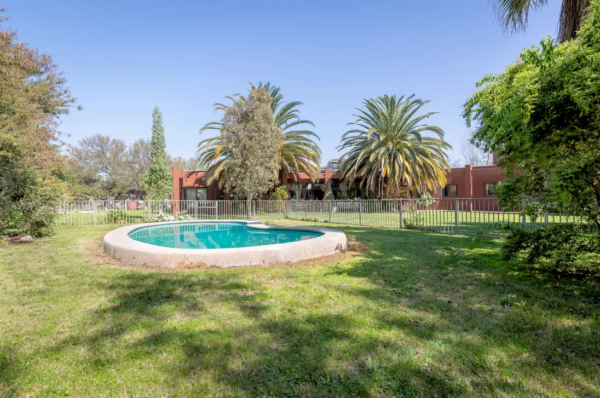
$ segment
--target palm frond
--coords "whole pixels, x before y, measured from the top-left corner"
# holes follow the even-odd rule
[[[350,123],[356,127],[343,134],[341,145],[337,148],[345,153],[341,156],[340,175],[351,184],[360,178],[359,186],[375,191],[382,181],[389,186],[399,187],[405,183],[419,193],[429,192],[434,193],[445,184],[445,172],[448,168],[446,150],[451,148],[449,144],[443,141],[444,132],[440,127],[423,124],[422,121],[435,113],[431,112],[416,115],[428,102],[415,99],[413,95],[406,97],[385,96],[363,101],[364,109],[357,109],[356,122]],[[422,136],[426,132],[433,133],[436,137]]]
[[[492,6],[500,23],[506,31],[516,32],[517,31],[522,31],[526,28],[530,11],[547,5],[549,0],[491,0]]]
[[[307,125],[315,126],[313,122],[301,119],[298,107],[303,104],[299,100],[285,103],[279,87],[273,85],[269,82],[263,83],[259,82],[257,86],[250,84],[250,91],[254,88],[265,88],[271,96],[271,107],[276,121],[280,126],[285,138],[281,146],[280,157],[281,169],[290,172],[295,176],[295,171],[304,172],[316,180],[321,159],[321,151],[314,139],[319,140],[318,135],[312,131],[303,129],[290,129],[298,126]],[[202,140],[198,146],[198,155],[208,166],[207,174],[211,182],[220,177],[228,156],[222,152],[222,147],[220,143],[220,135]],[[222,122],[216,121],[208,123],[200,129],[200,134],[210,130],[220,131],[222,127]],[[229,106],[221,103],[215,103],[215,112],[226,112]],[[245,97],[240,94],[225,97],[231,101],[246,101]]]

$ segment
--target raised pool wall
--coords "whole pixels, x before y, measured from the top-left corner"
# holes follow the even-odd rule
[[[347,239],[344,233],[334,229],[315,227],[296,227],[268,226],[256,221],[234,220],[204,220],[202,221],[177,221],[157,223],[140,224],[119,228],[106,234],[103,240],[103,248],[110,256],[117,259],[126,264],[136,266],[150,266],[171,268],[201,266],[226,268],[230,267],[261,266],[290,263],[322,257],[338,253],[346,249],[347,245]],[[138,228],[161,225],[193,223],[218,223],[221,222],[231,222],[244,223],[249,228],[315,232],[323,234],[315,238],[288,243],[237,248],[219,249],[183,249],[162,247],[139,242],[129,237],[129,233]]]

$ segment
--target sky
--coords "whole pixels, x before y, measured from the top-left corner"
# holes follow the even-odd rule
[[[446,139],[453,147],[450,157],[461,160],[460,141],[468,130],[461,115],[463,102],[476,90],[476,82],[488,73],[499,73],[518,56],[522,49],[539,43],[542,38],[556,35],[561,1],[551,0],[548,7],[531,13],[526,33],[505,33],[495,18],[488,0],[355,1],[315,0],[244,1],[64,0],[57,2],[41,0],[5,0],[6,14],[12,19],[4,25],[19,32],[19,40],[52,56],[67,79],[70,90],[84,109],[62,117],[62,129],[70,145],[92,134],[105,134],[131,143],[140,138],[150,139],[153,107],[158,106],[162,110],[168,151],[173,156],[191,157],[195,155],[201,126],[221,118],[214,112],[213,103],[222,101],[226,95],[247,91],[249,84],[268,81],[280,87],[286,101],[302,101],[301,117],[312,121],[319,136],[323,163],[340,155],[336,148],[363,100],[387,94],[412,95],[430,102],[422,110],[436,112],[426,123],[442,127]]]

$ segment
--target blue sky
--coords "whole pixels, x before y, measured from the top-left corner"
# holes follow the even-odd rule
[[[20,32],[20,40],[51,54],[68,80],[68,85],[84,111],[74,111],[63,119],[62,130],[70,135],[66,142],[73,143],[86,136],[99,133],[121,138],[130,143],[139,138],[150,138],[151,112],[156,104],[163,112],[168,151],[174,156],[193,157],[199,138],[198,131],[206,123],[219,118],[211,106],[227,95],[247,90],[249,82],[269,81],[281,87],[285,99],[303,101],[302,117],[313,121],[321,140],[324,162],[339,155],[336,150],[354,112],[364,99],[386,94],[415,94],[418,98],[432,100],[424,109],[440,112],[428,121],[443,128],[448,142],[455,147],[451,156],[460,158],[459,141],[467,130],[461,115],[461,105],[475,89],[475,83],[486,74],[501,71],[526,47],[536,44],[545,36],[555,36],[560,4],[558,0],[551,1],[549,7],[531,14],[527,33],[505,34],[496,21],[487,0],[371,1],[107,1],[60,1],[4,0],[11,20],[6,25]]]

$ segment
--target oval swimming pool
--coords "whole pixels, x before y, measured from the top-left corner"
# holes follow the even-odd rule
[[[316,238],[323,235],[323,233],[307,231],[275,229],[263,229],[249,228],[246,223],[236,222],[209,222],[191,223],[187,222],[163,225],[147,226],[133,230],[127,235],[133,240],[151,245],[169,248],[188,249],[226,249],[270,245],[294,242]]]
[[[348,244],[344,232],[328,228],[299,226],[269,226],[256,221],[236,220],[199,220],[197,221],[178,221],[126,226],[108,232],[103,238],[103,248],[111,256],[128,265],[162,267],[237,267],[289,263],[328,256],[343,251]]]

